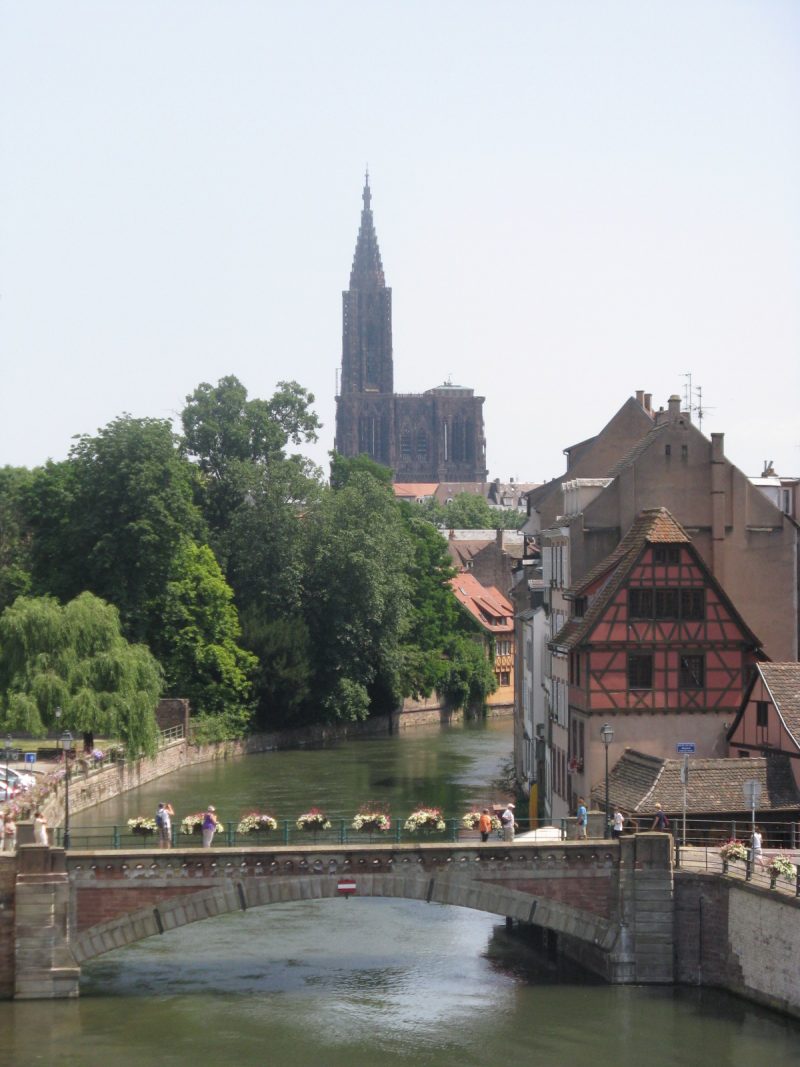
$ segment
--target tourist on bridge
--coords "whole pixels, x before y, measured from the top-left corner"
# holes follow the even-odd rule
[[[587,839],[588,813],[584,797],[579,797],[577,811],[577,835],[579,839]]]
[[[219,821],[216,814],[216,810],[213,805],[209,805],[203,816],[202,827],[202,845],[207,848],[211,847],[214,834],[219,826]]]
[[[490,834],[492,822],[488,807],[484,808],[479,818],[478,827],[481,837],[482,842],[487,842]]]
[[[617,805],[614,811],[612,825],[612,838],[617,839],[621,836],[624,828],[625,820],[624,814]]]
[[[656,813],[651,828],[652,831],[669,832],[669,820],[660,803],[655,803]]]
[[[167,849],[171,847],[172,841],[172,818],[174,815],[174,811],[170,803],[160,802],[156,813],[155,820],[159,835],[159,847],[163,849]]]
[[[33,827],[34,825],[34,843],[38,845],[48,846],[47,824],[46,819],[42,812],[37,810],[34,814]]]
[[[503,829],[503,839],[507,842],[513,842],[514,838],[515,827],[514,804],[510,801],[507,805],[500,818]]]
[[[759,827],[755,826],[753,830],[751,842],[751,854],[753,866],[764,866],[762,851],[762,846],[763,840],[761,831]]]

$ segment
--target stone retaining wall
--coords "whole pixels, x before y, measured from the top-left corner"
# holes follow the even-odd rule
[[[775,893],[732,878],[680,872],[675,877],[675,943],[677,980],[686,984],[718,987],[800,1018],[800,983],[798,979],[798,961],[800,957],[800,900],[785,893]]]

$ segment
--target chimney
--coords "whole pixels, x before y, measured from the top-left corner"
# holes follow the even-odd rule
[[[677,421],[681,413],[680,407],[681,403],[680,397],[676,394],[674,394],[669,397],[668,406],[669,417],[670,421]]]
[[[652,393],[644,393],[644,408],[647,413],[651,415],[653,414],[652,407]]]
[[[636,400],[643,408],[644,406],[644,390],[636,390],[635,394]]]

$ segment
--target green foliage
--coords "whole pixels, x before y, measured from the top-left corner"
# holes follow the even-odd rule
[[[30,520],[33,533],[33,574],[35,591],[53,594],[66,601],[86,589],[118,606],[126,633],[139,641],[153,637],[153,612],[163,592],[177,548],[184,536],[198,536],[202,530],[202,519],[194,503],[195,471],[178,453],[176,440],[167,420],[135,419],[126,415],[112,422],[94,437],[80,437],[65,463],[51,464],[36,472],[30,491]]]
[[[525,523],[526,516],[518,511],[510,509],[491,507],[483,495],[468,493],[460,493],[449,503],[442,505],[432,498],[414,506],[434,525],[448,529],[518,529]]]
[[[366,454],[348,458],[336,452],[331,452],[330,479],[330,487],[335,490],[344,488],[348,483],[351,477],[357,474],[364,474],[369,476],[377,482],[391,488],[393,481],[392,470],[378,463]]]
[[[305,613],[314,654],[314,691],[326,718],[364,718],[371,704],[376,712],[397,701],[402,693],[402,657],[400,648],[410,612],[410,590],[408,574],[414,556],[409,535],[390,488],[364,471],[355,471],[340,490],[326,489],[317,508],[308,516]]]
[[[254,604],[242,613],[242,644],[257,657],[258,664],[253,675],[253,688],[255,704],[255,724],[259,729],[274,730],[287,725],[297,725],[308,720],[312,656],[308,629],[302,616],[269,617],[265,609]]]
[[[62,607],[53,597],[19,598],[0,615],[0,712],[3,718],[3,729],[28,732],[33,736],[42,736],[56,726],[56,707],[63,711],[59,727],[80,733],[97,733],[123,740],[129,754],[154,753],[157,733],[154,713],[162,685],[161,668],[145,646],[129,644],[121,635],[118,610],[89,593],[84,593]]]
[[[30,590],[30,538],[27,528],[25,504],[25,493],[32,479],[32,473],[23,468],[0,467],[0,612],[17,598]]]
[[[210,548],[186,540],[178,548],[160,608],[161,624],[153,646],[164,664],[167,690],[172,695],[187,697],[196,713],[226,720],[229,728],[242,732],[250,718],[250,674],[256,666],[255,657],[238,646],[240,626],[231,588],[227,583]]]
[[[449,700],[455,707],[466,708],[476,707],[483,708],[489,694],[495,691],[497,684],[495,674],[483,643],[479,636],[472,637],[467,634],[453,634],[447,642],[444,652],[445,656],[439,680],[436,687],[438,692]]]

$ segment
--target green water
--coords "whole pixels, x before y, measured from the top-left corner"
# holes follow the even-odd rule
[[[64,1064],[79,1067],[201,1067],[205,1065],[315,1067],[541,1065],[545,1067],[689,1067],[710,1062],[716,1067],[800,1065],[800,1026],[716,991],[606,986],[573,968],[552,964],[507,931],[492,915],[416,902],[353,898],[276,905],[189,926],[98,959],[85,968],[78,1002],[0,1003],[0,1064]],[[213,802],[226,821],[256,808],[288,819],[315,803],[332,816],[346,816],[367,799],[387,801],[394,816],[404,815],[419,803],[438,804],[453,815],[494,797],[490,783],[511,748],[510,725],[496,723],[483,730],[455,729],[343,745],[331,750],[276,753],[190,769],[76,817],[76,822],[121,822],[134,814],[151,814],[159,799],[171,800],[179,817]]]

